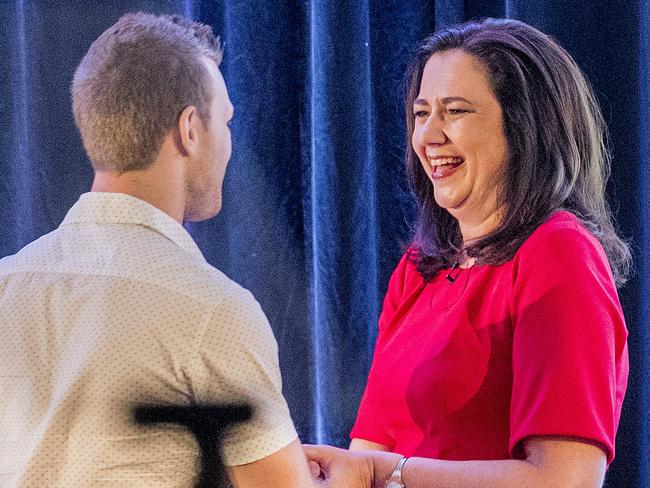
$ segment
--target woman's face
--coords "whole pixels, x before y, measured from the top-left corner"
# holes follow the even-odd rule
[[[458,48],[433,54],[425,66],[418,96],[414,103],[413,110],[415,123],[412,138],[412,145],[425,171],[433,185],[435,199],[438,205],[446,209],[458,220],[465,241],[487,234],[498,225],[500,211],[497,207],[497,194],[501,173],[505,165],[507,145],[503,131],[501,108],[492,91],[483,66],[473,57]]]

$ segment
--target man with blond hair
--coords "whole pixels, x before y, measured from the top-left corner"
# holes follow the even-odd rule
[[[217,403],[249,403],[255,410],[251,420],[236,427],[224,438],[223,457],[235,487],[303,487],[314,486],[282,392],[276,343],[267,319],[252,295],[209,264],[181,223],[208,219],[220,212],[223,175],[232,150],[228,124],[234,112],[219,67],[221,50],[209,27],[181,18],[140,13],[125,15],[94,42],[76,70],[72,86],[73,113],[95,173],[92,191],[81,196],[58,228],[0,262],[0,376],[3,385],[0,412],[0,485],[15,487],[191,487],[197,477],[199,449],[189,433],[183,429],[149,430],[134,425],[132,411],[135,404],[195,405]]]

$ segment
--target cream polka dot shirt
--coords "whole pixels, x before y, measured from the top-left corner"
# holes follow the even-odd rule
[[[17,254],[0,260],[0,487],[192,487],[198,468],[198,448],[192,436],[182,429],[137,427],[132,420],[132,405],[143,402],[185,405],[195,402],[219,403],[249,401],[257,411],[251,421],[231,431],[225,440],[224,456],[227,465],[245,464],[269,456],[297,438],[281,388],[277,344],[263,311],[250,293],[208,264],[187,231],[167,214],[139,199],[118,193],[87,193],[72,207],[59,228],[28,245]]]

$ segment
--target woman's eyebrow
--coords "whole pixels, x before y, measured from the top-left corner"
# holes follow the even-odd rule
[[[444,105],[454,102],[462,102],[470,104],[472,104],[473,103],[463,97],[457,96],[453,96],[449,97],[445,97],[440,100],[440,102]]]
[[[440,103],[444,105],[454,102],[462,102],[472,104],[472,102],[468,100],[463,97],[457,96],[451,96],[440,99]],[[423,105],[428,106],[429,104],[427,100],[422,98],[418,98],[412,103],[415,105]]]

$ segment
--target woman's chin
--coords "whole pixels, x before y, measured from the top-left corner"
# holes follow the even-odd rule
[[[462,200],[456,195],[439,195],[436,193],[434,193],[435,200],[438,206],[447,210],[453,215],[454,211],[459,205]]]

